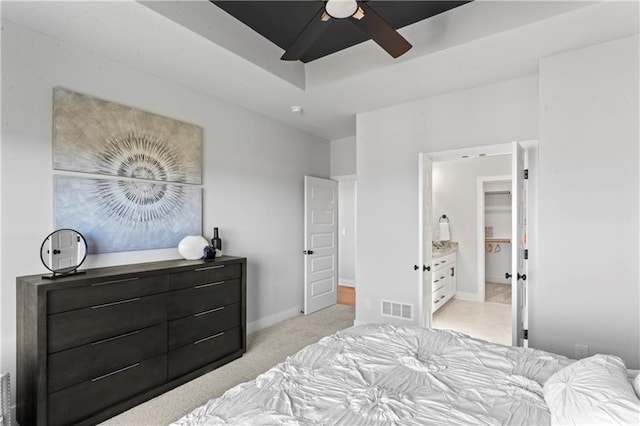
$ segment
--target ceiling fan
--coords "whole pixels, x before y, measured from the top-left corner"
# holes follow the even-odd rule
[[[408,51],[413,46],[368,5],[364,1],[356,0],[326,0],[323,8],[318,11],[284,53],[280,60],[298,61],[326,28],[328,23],[332,19],[348,19],[365,33],[393,57],[397,58]]]

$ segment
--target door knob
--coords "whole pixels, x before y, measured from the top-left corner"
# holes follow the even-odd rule
[[[310,255],[314,253],[313,250],[304,250],[303,253],[305,255]]]
[[[418,265],[414,265],[414,270],[418,270],[419,268],[419,266]]]
[[[423,271],[429,271],[432,269],[430,268],[432,267],[428,266],[423,265]]]
[[[523,279],[521,280],[526,281],[528,275],[524,274],[517,273],[517,278],[518,280]],[[508,273],[505,273],[505,277],[506,279],[510,279],[512,276],[512,274]]]

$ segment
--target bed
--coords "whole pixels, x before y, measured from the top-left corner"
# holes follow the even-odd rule
[[[621,359],[613,356],[599,355],[578,361],[544,351],[493,344],[452,331],[388,325],[364,325],[343,330],[303,349],[253,380],[232,388],[219,398],[213,399],[177,421],[173,425],[284,425],[331,424],[357,425],[498,424],[529,425],[563,424],[640,424],[640,401],[634,390],[640,379],[637,373],[626,369]]]

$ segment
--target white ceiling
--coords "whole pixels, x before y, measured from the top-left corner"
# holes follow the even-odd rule
[[[283,51],[206,0],[189,0],[136,2],[131,0],[111,1],[28,2],[2,0],[2,18],[172,82],[235,104],[329,140],[355,136],[355,114],[362,112],[537,73],[538,59],[565,51],[637,34],[639,25],[639,0],[591,2],[569,1],[495,1],[479,0],[399,30],[414,46],[406,55],[394,60],[375,44],[369,41],[307,64],[279,61]],[[300,105],[305,109],[301,115],[290,112],[291,105]]]

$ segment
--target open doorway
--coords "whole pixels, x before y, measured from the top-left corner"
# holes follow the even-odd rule
[[[433,162],[432,200],[433,205],[432,220],[435,225],[433,235],[433,284],[437,294],[432,311],[432,327],[459,331],[472,336],[502,344],[511,344],[511,303],[497,303],[486,299],[486,295],[492,296],[492,290],[505,290],[504,274],[511,271],[510,267],[501,272],[503,278],[499,280],[500,261],[510,261],[511,251],[509,241],[511,237],[511,224],[510,211],[502,210],[502,204],[509,195],[486,195],[485,189],[500,188],[496,182],[511,182],[511,154],[504,155],[477,156]],[[485,228],[493,230],[499,239],[485,242]],[[480,181],[486,182],[482,187],[482,199],[477,198],[478,185]],[[442,282],[449,288],[442,295],[438,287]],[[448,221],[448,227],[442,227],[443,215]],[[483,222],[478,220],[478,212],[482,210]],[[483,237],[478,245],[479,228]],[[482,280],[482,287],[479,286],[478,280]],[[443,237],[443,230],[449,234]]]
[[[479,261],[478,268],[478,276],[480,289],[484,288],[484,297],[480,297],[485,302],[511,305],[511,281],[507,276],[511,273],[512,267],[511,253],[512,249],[511,239],[512,233],[512,196],[511,191],[512,181],[510,176],[493,176],[478,178],[478,223],[484,228],[479,231],[484,230],[484,239],[477,239],[482,246],[477,250],[481,257],[484,252],[484,261]]]
[[[333,177],[338,181],[338,269],[339,273],[338,282],[338,303],[355,307],[356,278],[355,267],[356,225],[356,196],[357,186],[356,175],[350,176]]]
[[[419,278],[419,307],[421,322],[425,327],[446,328],[460,331],[472,336],[499,343],[527,346],[527,286],[535,281],[535,264],[528,260],[529,247],[535,250],[536,232],[537,182],[527,180],[531,170],[535,174],[537,163],[537,141],[528,141],[419,155],[420,256],[423,271]],[[485,302],[485,256],[487,248],[485,238],[485,201],[484,185],[479,198],[478,185],[483,180],[511,180],[511,237],[505,236],[498,252],[510,252],[511,268],[500,272],[511,284],[511,304]],[[451,271],[451,278],[443,274],[441,268],[443,262]],[[492,241],[492,253],[498,241]],[[447,224],[443,229],[442,223],[445,216]],[[440,235],[444,230],[448,240]],[[499,315],[494,315],[493,310],[501,311]],[[482,215],[477,211],[482,205]]]

